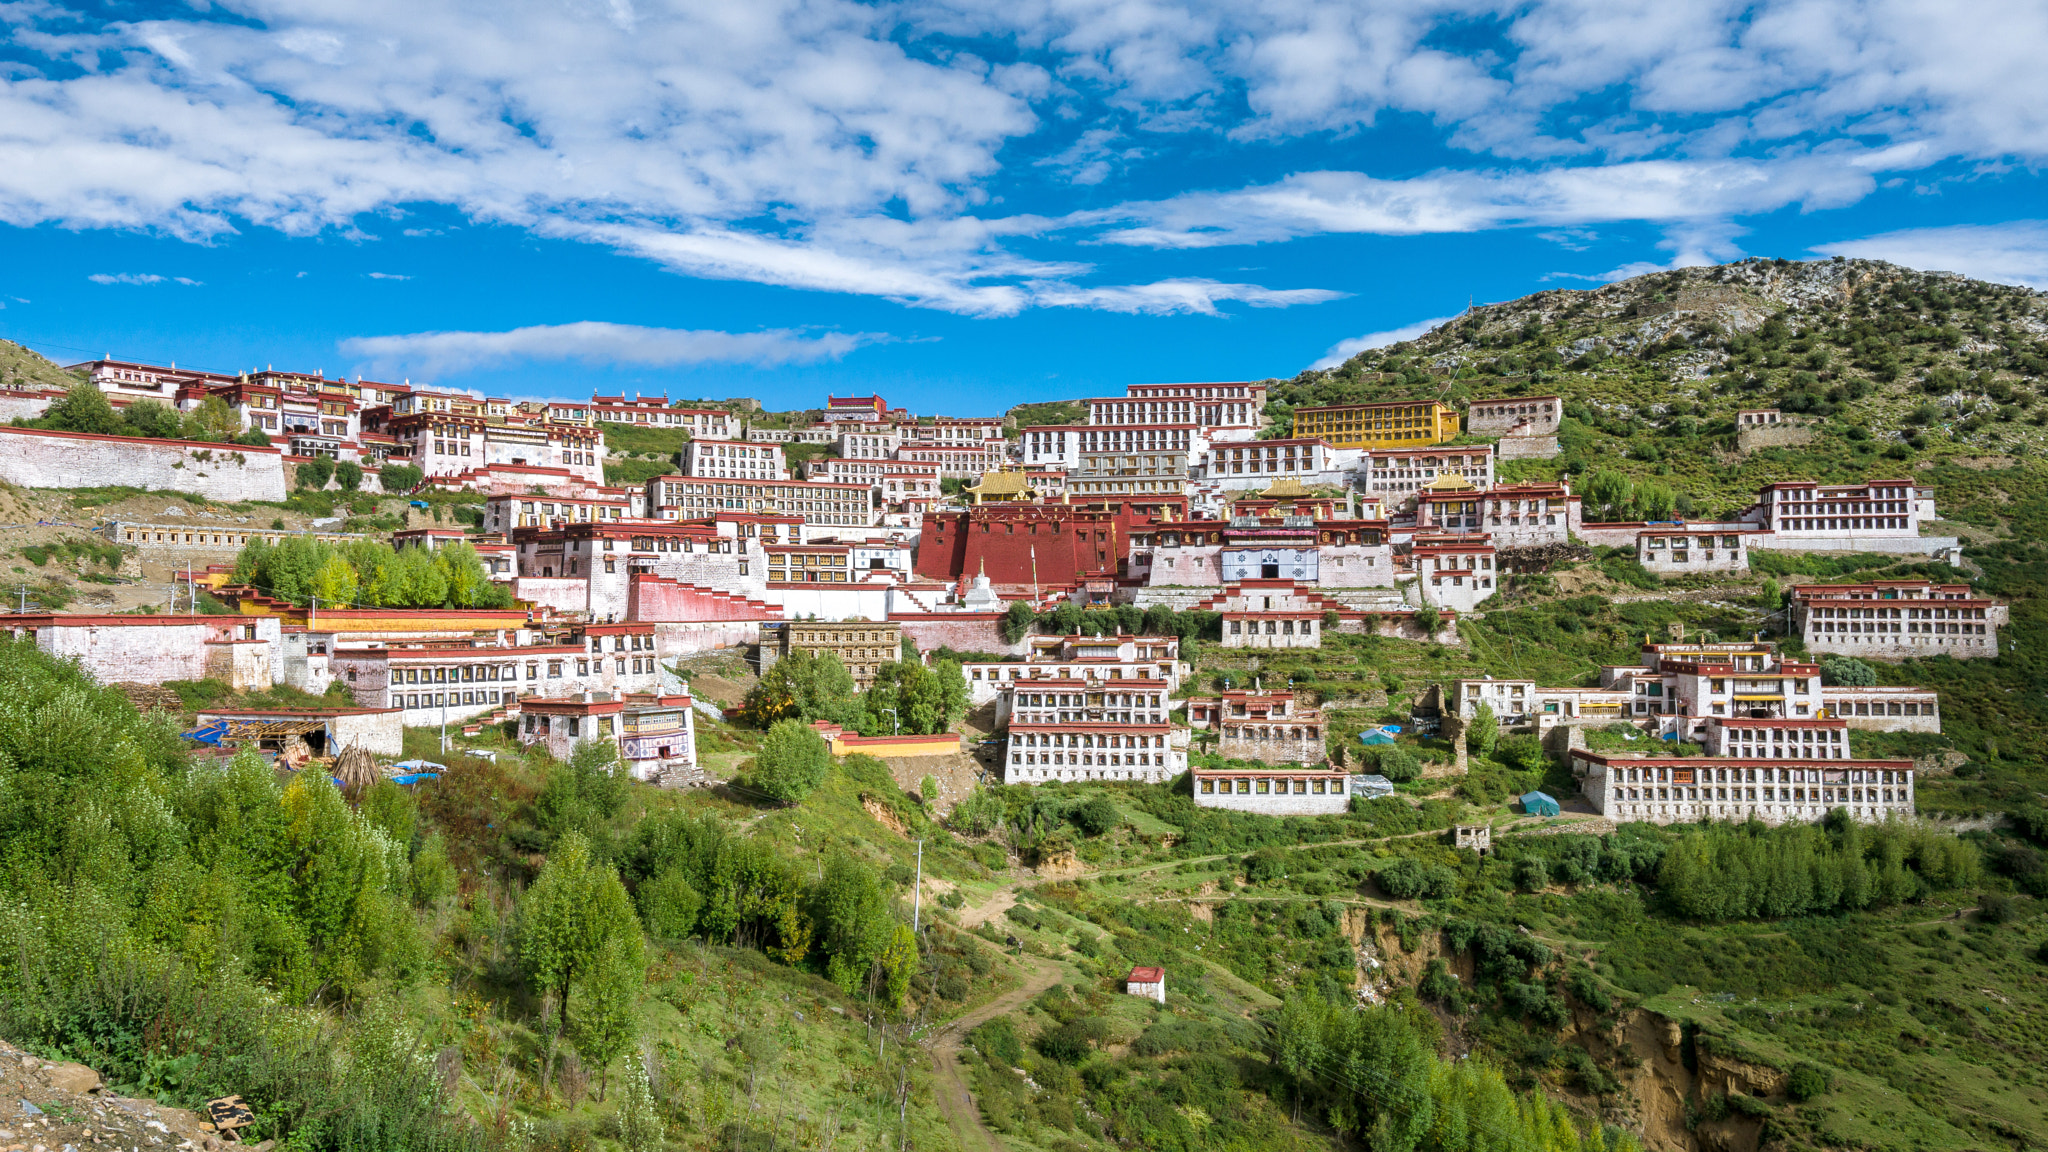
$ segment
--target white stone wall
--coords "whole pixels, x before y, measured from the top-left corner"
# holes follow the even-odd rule
[[[1471,401],[1464,415],[1464,431],[1477,435],[1502,434],[1524,424],[1528,425],[1533,435],[1555,435],[1561,425],[1563,401],[1557,397],[1498,397]]]
[[[25,488],[79,488],[121,485],[151,490],[180,490],[223,501],[284,500],[288,492],[280,449],[45,431],[0,426],[0,480]]]
[[[1758,549],[1794,552],[1870,552],[1886,554],[1945,556],[1953,553],[1956,561],[1960,559],[1961,543],[1958,537],[1887,535],[1867,535],[1839,534],[1808,534],[1789,539],[1778,535],[1758,536],[1751,547]]]
[[[1087,736],[1090,746],[1026,751],[1018,739],[1020,731],[1014,727],[1006,745],[1004,783],[1033,785],[1057,781],[1071,782],[1091,780],[1161,783],[1187,770],[1186,746],[1150,734],[1132,735],[1107,729]],[[1026,756],[1037,756],[1037,763],[1026,763]],[[1146,747],[1135,746],[1141,740]]]
[[[84,670],[103,683],[124,682],[159,683],[172,680],[200,680],[219,672],[224,679],[243,678],[235,687],[258,691],[271,686],[269,649],[279,638],[278,621],[268,618],[214,617],[186,617],[176,624],[128,624],[109,616],[104,624],[36,628],[36,647],[54,656],[77,659]],[[219,652],[217,642],[241,638],[249,628],[256,633],[248,654]],[[18,638],[26,635],[24,626],[11,629]]]
[[[1132,553],[1131,574],[1151,587],[1219,587],[1238,580],[1259,578],[1259,572],[1225,578],[1222,553],[1255,552],[1240,545],[1201,544],[1157,547]],[[1318,545],[1313,548],[1314,563],[1299,583],[1312,583],[1324,588],[1392,587],[1396,579],[1392,544],[1378,545]],[[1292,566],[1284,567],[1282,578],[1291,578]]]
[[[783,616],[790,619],[813,618],[824,621],[838,621],[851,619],[882,620],[887,619],[890,585],[881,583],[840,584],[820,583],[785,583],[773,583],[758,595],[762,600],[781,607]]]
[[[1802,623],[1802,638],[1809,652],[1816,656],[1835,654],[1874,659],[1893,660],[1946,655],[1957,659],[1989,659],[1999,655],[1996,615],[2003,614],[2001,605],[1983,620],[1951,621],[1871,620],[1818,620],[1809,615]],[[1872,601],[1868,603],[1884,609],[1898,610],[1900,605],[1941,607],[1941,601]],[[1829,627],[1847,629],[1853,626],[1861,629],[1890,628],[1898,631],[1828,631]],[[1915,626],[1939,631],[1908,632],[1903,629]]]
[[[700,622],[658,622],[654,623],[662,654],[671,659],[679,655],[744,646],[752,642],[757,634],[758,625],[752,621],[704,621]]]
[[[1461,567],[1417,574],[1416,589],[1423,602],[1432,606],[1451,609],[1461,613],[1469,612],[1497,593],[1497,577],[1494,569],[1467,569]]]
[[[1638,562],[1652,574],[1668,575],[1698,572],[1736,573],[1749,571],[1748,549],[1744,547],[1745,537],[1738,533],[1725,534],[1704,530],[1689,536],[1638,535],[1636,545]],[[1702,548],[1699,542],[1704,539],[1712,540],[1711,547]],[[1732,548],[1724,541],[1734,541]]]
[[[1226,619],[1223,623],[1221,646],[1232,648],[1317,648],[1321,646],[1322,624],[1319,613],[1297,618],[1253,617],[1242,619]]]
[[[61,392],[46,393],[13,389],[0,389],[0,423],[9,422],[16,419],[31,420],[40,418],[46,414],[51,403],[62,396]]]
[[[1555,435],[1547,436],[1503,436],[1496,445],[1496,458],[1502,461],[1520,459],[1553,459],[1560,453],[1559,440]]]
[[[1684,786],[1655,780],[1629,781],[1618,777],[1628,768],[1620,763],[1604,765],[1574,757],[1575,770],[1581,777],[1581,790],[1600,814],[1618,822],[1687,823],[1705,819],[1743,822],[1753,817],[1767,824],[1815,822],[1837,808],[1846,809],[1855,820],[1869,824],[1914,816],[1913,772],[1906,769],[1863,768],[1853,761],[1840,767],[1721,765],[1702,760],[1699,772],[1713,771],[1718,778]],[[1885,772],[1893,778],[1891,783],[1882,782]],[[1720,780],[1723,774],[1740,778]]]
[[[1830,718],[1844,720],[1852,730],[1898,731],[1940,733],[1939,693],[1929,690],[1895,687],[1854,688],[1829,686],[1821,690],[1822,702]]]
[[[1341,814],[1349,809],[1348,783],[1346,779],[1324,780],[1325,792],[1319,795],[1313,792],[1314,778],[1271,777],[1249,774],[1239,777],[1225,776],[1211,777],[1205,773],[1196,781],[1194,796],[1196,807],[1222,808],[1274,816],[1307,816]],[[1221,790],[1226,784],[1244,784],[1244,792],[1234,788],[1227,794]],[[1276,789],[1283,781],[1290,786],[1284,795]],[[1262,794],[1256,790],[1259,783],[1265,783],[1269,790]],[[1204,786],[1213,786],[1216,791],[1204,791]]]

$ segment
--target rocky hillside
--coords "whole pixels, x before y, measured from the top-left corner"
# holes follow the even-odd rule
[[[0,386],[66,388],[77,381],[77,377],[36,352],[12,341],[0,340]]]
[[[1568,403],[1562,470],[1576,475],[1595,462],[1635,470],[1677,458],[1734,464],[1736,411],[1774,406],[1798,416],[1812,433],[1806,450],[1765,456],[1824,475],[1844,466],[1904,471],[1942,457],[2021,456],[2048,444],[2048,294],[1873,261],[1841,259],[1803,262],[1760,260],[1656,273],[1589,290],[1558,289],[1475,309],[1414,341],[1362,353],[1334,370],[1306,372],[1273,388],[1277,418],[1297,405],[1394,396],[1460,399],[1496,394],[1561,394]],[[1696,490],[1718,487],[1704,474]]]

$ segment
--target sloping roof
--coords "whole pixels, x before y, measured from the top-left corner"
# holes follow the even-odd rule
[[[1158,983],[1164,980],[1164,971],[1162,967],[1150,966],[1140,966],[1132,969],[1127,978],[1128,983]]]
[[[1424,489],[1430,491],[1468,491],[1477,488],[1474,484],[1461,475],[1453,473],[1447,473],[1424,485]]]
[[[983,474],[979,482],[969,490],[979,495],[1005,495],[1018,494],[1028,490],[1028,477],[1021,471],[1007,469],[987,472]]]
[[[1283,476],[1276,480],[1261,494],[1261,498],[1269,499],[1312,497],[1313,493],[1292,476]]]

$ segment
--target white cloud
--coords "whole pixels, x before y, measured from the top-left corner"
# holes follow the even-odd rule
[[[1176,278],[1146,284],[1092,287],[1055,283],[1028,284],[1033,299],[1042,306],[1090,308],[1132,314],[1161,315],[1188,314],[1221,315],[1216,303],[1230,301],[1261,308],[1278,308],[1321,303],[1344,297],[1345,293],[1319,289],[1269,289],[1255,284],[1227,283],[1201,278]]]
[[[1175,290],[1078,287],[1089,265],[1017,255],[1025,235],[1067,240],[1101,227],[1114,244],[1193,249],[1338,232],[1417,234],[1533,225],[1562,230],[1608,221],[1711,222],[1769,210],[1842,206],[1870,193],[1877,176],[1960,159],[1990,167],[2048,161],[2048,7],[2035,0],[1978,0],[1961,19],[1951,0],[1528,0],[1269,0],[895,0],[758,0],[754,3],[513,0],[215,0],[190,18],[101,23],[56,5],[0,0],[0,34],[20,50],[0,78],[0,223],[145,230],[205,242],[253,225],[302,236],[433,203],[475,220],[616,247],[689,275],[767,282],[991,317],[1035,306],[1126,308]],[[1173,171],[1152,166],[1178,133],[1226,170],[1259,143],[1359,133],[1391,113],[1434,124],[1478,166],[1390,181],[1355,172],[1308,172],[1239,189],[1171,195]],[[1016,191],[1011,163],[1064,173],[1048,217],[977,220]],[[1143,158],[1152,201],[1063,215],[1067,205],[1115,202],[1126,167]],[[1075,117],[1099,119],[1063,150],[1011,147]],[[1029,59],[995,66],[958,48],[980,37],[1009,43]],[[1680,246],[1677,262],[1714,253]]]
[[[2021,220],[1992,225],[1965,225],[1900,230],[1858,239],[1813,247],[1820,254],[1881,259],[1916,269],[1953,271],[1975,278],[2048,290],[2048,220]]]
[[[407,281],[414,278],[410,275],[379,272],[370,272],[366,274],[368,278],[379,280]]]
[[[811,335],[788,329],[736,333],[713,330],[671,329],[588,321],[565,324],[523,327],[506,331],[439,331],[354,338],[341,342],[342,353],[364,359],[367,367],[383,374],[406,369],[425,376],[463,371],[514,360],[572,360],[599,364],[671,367],[707,363],[732,363],[766,367],[836,360],[862,346],[889,339],[882,334],[829,332]]]
[[[1380,180],[1358,172],[1326,171],[1296,174],[1276,183],[1232,192],[1197,192],[1158,202],[1129,204],[1083,218],[1092,221],[1135,220],[1134,226],[1105,232],[1103,241],[1157,248],[1198,248],[1283,240],[1324,233],[1407,235],[1466,232],[1526,225],[1556,226],[1620,220],[1695,221],[1697,230],[1712,230],[1723,217],[1799,204],[1810,209],[1851,203],[1875,187],[1872,176],[1863,169],[1817,158],[1794,162],[1722,161],[1651,161],[1533,171],[1440,171],[1404,180]]]
[[[183,277],[168,277],[156,274],[142,273],[96,273],[86,277],[91,282],[103,285],[131,285],[142,286],[171,283],[187,286],[199,286],[203,283],[195,279]]]
[[[1353,356],[1363,351],[1379,348],[1414,339],[1443,324],[1453,320],[1456,316],[1445,316],[1420,321],[1398,328],[1364,335],[1340,341],[1327,350],[1324,356],[1309,366],[1314,369],[1327,369],[1337,367]]]

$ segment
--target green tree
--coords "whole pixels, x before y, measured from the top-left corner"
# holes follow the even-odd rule
[[[405,464],[385,462],[379,469],[379,485],[385,492],[404,493],[424,481],[424,473],[419,467]]]
[[[1425,637],[1434,636],[1441,626],[1442,620],[1439,610],[1434,605],[1425,605],[1413,611],[1411,619],[1413,623]]]
[[[334,474],[334,461],[325,457],[315,457],[297,466],[295,474],[295,483],[298,487],[318,490],[323,489]]]
[[[937,732],[950,731],[965,718],[969,701],[969,686],[958,660],[941,659],[934,662],[931,669],[939,690],[943,713]]]
[[[630,899],[613,868],[592,858],[590,842],[578,832],[562,837],[521,900],[518,941],[520,965],[537,993],[554,995],[557,1006],[556,1031],[569,1018],[571,990],[598,961],[600,952],[613,936],[628,937],[636,950],[642,932]]]
[[[360,464],[352,461],[338,461],[334,467],[334,476],[339,486],[343,491],[354,492],[359,490],[363,476],[363,470]]]
[[[349,607],[355,605],[358,587],[356,570],[348,561],[336,554],[324,563],[315,574],[310,593],[319,603],[333,607]]]
[[[841,720],[859,708],[854,680],[834,653],[816,654],[798,649],[778,659],[747,693],[741,704],[741,716],[750,723],[763,727],[785,718],[808,722],[819,719]]]
[[[1875,686],[1878,682],[1877,672],[1871,665],[1857,658],[1831,654],[1820,661],[1820,670],[1824,683],[1831,686],[1862,687]]]
[[[1637,488],[1634,498],[1635,518],[1644,521],[1662,521],[1671,519],[1677,501],[1675,493],[1669,486],[1659,482],[1647,481]]]
[[[132,434],[144,437],[168,439],[178,438],[183,427],[183,417],[169,406],[154,400],[142,399],[131,402],[121,414],[121,420]]]
[[[465,608],[495,606],[500,599],[501,589],[491,581],[475,548],[466,541],[455,541],[433,550],[434,564],[445,590],[446,601],[449,606]]]
[[[921,778],[919,786],[919,799],[924,806],[929,808],[935,805],[939,797],[939,783],[934,776],[927,774]]]
[[[1421,763],[1411,751],[1399,745],[1383,745],[1374,750],[1374,758],[1378,774],[1393,782],[1399,783],[1416,779],[1421,775],[1422,769]]]
[[[55,430],[106,435],[116,434],[121,428],[121,422],[104,393],[94,384],[81,381],[70,386],[64,397],[52,403],[39,422],[42,427]]]
[[[648,1071],[639,1052],[628,1052],[622,1075],[622,1099],[616,1113],[620,1145],[628,1152],[656,1152],[663,1147],[667,1138],[667,1126],[651,1090]]]
[[[574,1044],[586,1062],[600,1072],[600,1100],[604,1099],[611,1064],[632,1046],[640,1021],[639,1002],[646,969],[643,946],[638,932],[619,931],[606,936],[589,965],[579,973],[579,1007],[574,1018]]]
[[[187,432],[192,438],[216,441],[226,441],[242,431],[242,422],[234,409],[218,396],[207,396],[186,417]]]
[[[1469,750],[1483,756],[1490,756],[1495,749],[1499,736],[1497,719],[1489,704],[1482,702],[1478,707],[1467,731],[1466,742]]]
[[[1606,468],[1593,470],[1584,480],[1583,493],[1586,503],[1599,511],[1601,520],[1617,521],[1626,519],[1634,497],[1634,486],[1625,476]]]
[[[695,929],[703,898],[690,882],[684,870],[675,868],[640,883],[635,894],[643,922],[650,933],[659,938],[677,940],[687,937]]]
[[[789,719],[775,722],[770,728],[755,761],[750,780],[754,786],[775,799],[788,803],[799,803],[825,780],[830,770],[831,753],[822,736],[800,720]]]
[[[822,957],[826,976],[850,995],[856,991],[891,941],[893,924],[879,875],[868,865],[841,851],[828,858],[810,898],[810,918],[815,927],[814,951]]]
[[[1005,643],[1015,644],[1031,631],[1037,619],[1036,614],[1024,600],[1012,601],[1005,611],[1001,624],[1001,632]]]

